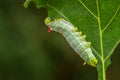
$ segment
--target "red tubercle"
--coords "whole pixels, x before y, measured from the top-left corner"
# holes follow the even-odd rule
[[[48,28],[48,32],[51,32],[51,30],[49,26]]]

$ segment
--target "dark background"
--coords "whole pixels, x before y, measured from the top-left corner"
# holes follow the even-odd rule
[[[83,67],[83,61],[72,49],[68,44],[66,40],[58,33],[53,32],[48,34],[47,29],[47,28],[44,23],[44,20],[47,16],[47,10],[44,8],[38,9],[36,8],[34,3],[31,3],[29,7],[26,10],[23,6],[23,4],[25,0],[0,0],[0,80],[97,80],[97,73],[96,68],[87,65]],[[112,62],[107,71],[107,79],[110,80],[120,80],[120,63],[119,65],[120,59],[120,46],[119,44],[111,58]]]

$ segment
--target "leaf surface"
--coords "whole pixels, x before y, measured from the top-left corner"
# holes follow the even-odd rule
[[[98,65],[97,66],[99,80],[106,80],[105,77],[105,72],[107,68],[110,64],[110,57],[112,54],[115,48],[120,41],[120,0],[26,0],[26,2],[24,4],[25,7],[27,7],[29,3],[29,2],[34,1],[34,2],[38,8],[42,7],[46,7],[48,10],[48,15],[53,19],[59,18],[63,18],[67,20],[73,24],[73,25],[78,27],[79,31],[81,31],[85,34],[87,35],[87,41],[91,41],[92,43],[92,48],[94,52],[94,53],[99,61]]]

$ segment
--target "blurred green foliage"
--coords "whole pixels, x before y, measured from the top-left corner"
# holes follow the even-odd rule
[[[0,80],[91,80],[95,79],[97,80],[97,71],[96,69],[92,67],[87,65],[83,67],[83,60],[75,53],[62,36],[58,33],[52,32],[53,33],[48,33],[47,31],[47,27],[45,27],[44,20],[47,16],[47,12],[46,8],[36,9],[34,4],[32,2],[27,10],[23,6],[24,0],[11,0],[13,1],[5,0],[0,0]],[[107,73],[108,80],[119,80],[120,68],[119,69],[120,65],[119,63],[120,59],[120,46],[118,46],[115,51],[115,53],[112,57],[112,63],[110,67],[108,68]]]

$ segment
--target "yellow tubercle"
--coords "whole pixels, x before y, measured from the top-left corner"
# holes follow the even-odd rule
[[[51,18],[49,17],[48,16],[45,20],[45,24],[49,24],[51,22]]]
[[[91,42],[88,42],[88,46],[90,47],[91,46]]]
[[[84,33],[83,38],[86,39],[86,35]]]
[[[57,19],[54,19],[54,21],[57,21]]]
[[[98,61],[95,57],[93,61],[94,61],[94,64],[97,64],[98,62]]]
[[[79,32],[81,36],[82,34],[81,30],[80,32]]]
[[[63,20],[63,18],[59,18],[58,20]]]
[[[78,28],[76,27],[75,26],[74,31],[78,31]]]
[[[60,21],[64,19],[62,18],[57,18],[59,19],[54,19],[54,21]]]

